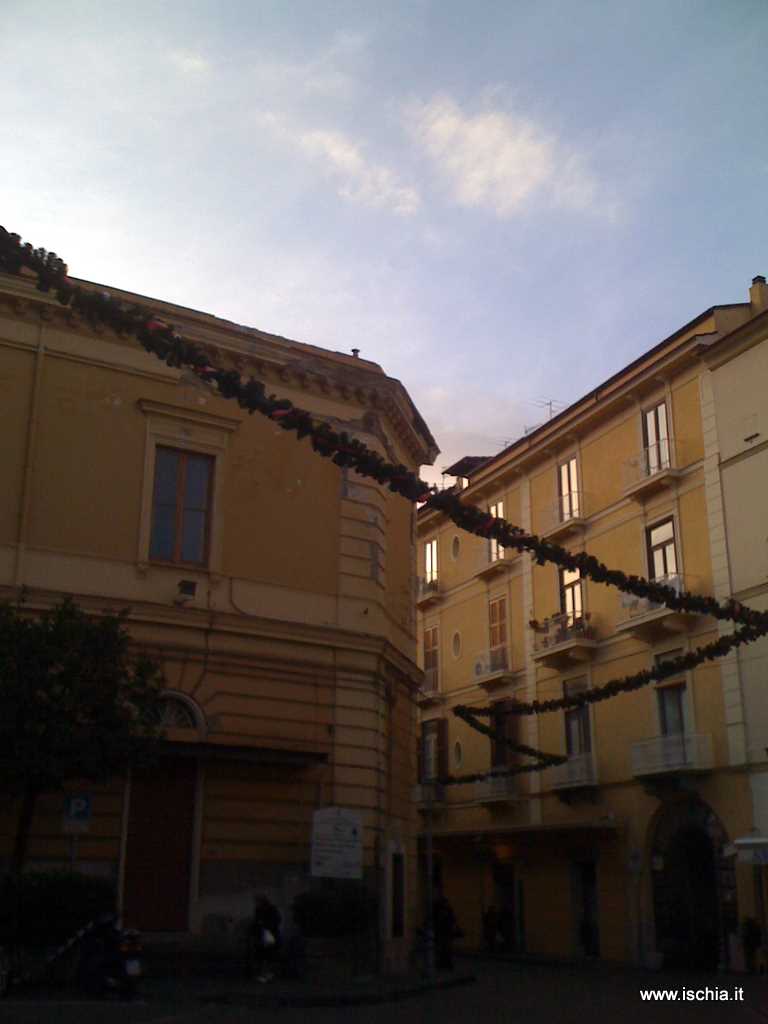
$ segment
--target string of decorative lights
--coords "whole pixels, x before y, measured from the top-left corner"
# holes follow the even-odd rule
[[[447,515],[459,528],[483,538],[496,540],[501,547],[530,552],[537,565],[549,562],[587,578],[678,611],[709,616],[741,626],[732,633],[674,659],[569,697],[531,702],[509,701],[509,713],[524,715],[548,713],[600,701],[628,692],[717,658],[768,633],[768,612],[758,612],[731,599],[721,603],[711,596],[697,595],[609,568],[587,552],[573,553],[462,500],[461,493],[429,486],[402,464],[392,464],[344,431],[338,432],[286,399],[266,394],[264,384],[252,377],[246,379],[236,370],[226,370],[210,365],[209,358],[200,346],[187,340],[145,305],[126,303],[68,280],[66,264],[54,253],[22,243],[19,235],[0,228],[0,271],[19,275],[24,267],[35,274],[40,292],[52,292],[59,303],[72,309],[91,322],[106,325],[122,336],[131,334],[148,351],[172,367],[188,367],[223,398],[234,400],[250,414],[260,413],[299,438],[309,437],[313,450],[342,468],[349,467],[415,503]],[[536,758],[536,763],[512,768],[509,773],[537,770],[566,761],[562,756],[543,753],[513,742],[477,720],[494,714],[492,708],[470,708],[459,704],[453,713],[476,729],[511,747],[515,752]]]

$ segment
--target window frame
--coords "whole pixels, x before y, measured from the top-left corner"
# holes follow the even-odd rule
[[[584,618],[585,611],[584,606],[584,598],[583,577],[581,577],[580,570],[572,570],[579,574],[576,580],[566,582],[565,577],[568,570],[560,568],[558,572],[560,603],[561,614],[566,617],[566,623],[569,628]],[[573,601],[573,609],[569,610],[568,605],[568,594],[579,595],[578,600]]]
[[[560,522],[567,522],[581,517],[581,497],[579,483],[578,459],[576,453],[557,465],[558,503]],[[563,472],[565,470],[565,482]]]
[[[422,721],[418,745],[418,776],[421,783],[435,782],[448,774],[448,724],[446,720],[441,718]]]
[[[240,419],[210,413],[199,409],[180,407],[148,399],[139,399],[138,406],[145,418],[145,438],[143,476],[139,513],[136,570],[140,578],[147,575],[150,565],[178,571],[183,567],[186,572],[212,575],[220,573],[222,565],[223,505],[224,459],[229,449],[230,438],[240,427]],[[214,458],[212,495],[209,516],[209,539],[206,565],[186,563],[180,564],[151,560],[149,556],[155,481],[156,451],[158,446],[173,448]]]
[[[436,537],[424,542],[424,566],[425,572],[424,581],[428,584],[437,582],[439,574],[438,551],[438,540]]]
[[[642,415],[642,430],[646,472],[650,476],[667,469],[671,468],[671,451],[670,420],[666,397],[643,410]],[[655,439],[651,441],[651,433],[648,423],[652,424]],[[662,419],[658,414],[663,408],[663,437],[661,428]],[[651,455],[652,448],[656,448],[655,455]]]
[[[520,730],[519,726],[520,716],[511,712],[512,701],[502,700],[492,705],[491,724],[493,731],[502,735],[508,740],[519,742]],[[509,768],[514,766],[518,763],[519,757],[518,753],[512,750],[507,743],[498,741],[494,737],[490,737],[491,748],[490,753],[491,768]]]
[[[423,633],[423,664],[425,675],[429,669],[434,669],[434,689],[439,689],[440,669],[440,647],[439,626],[436,625],[424,626]],[[428,645],[428,639],[435,641]],[[435,662],[430,665],[429,662]]]
[[[154,564],[200,568],[205,569],[209,565],[216,458],[209,453],[180,448],[165,444],[156,444],[155,449],[155,463],[152,496],[152,505],[149,546],[149,561]],[[183,542],[185,488],[188,462],[190,458],[204,460],[208,467],[206,486],[206,505],[204,511],[204,523],[201,560],[188,560],[181,557]],[[173,554],[171,558],[153,556],[152,549],[155,527],[158,479],[157,473],[158,461],[161,452],[169,452],[180,457],[179,467],[177,471],[175,503]]]
[[[680,568],[679,548],[677,538],[677,531],[674,515],[669,515],[646,527],[646,553],[648,568],[648,580],[658,581],[681,575]],[[672,536],[670,540],[653,545],[652,540],[652,532],[670,524],[672,531]],[[655,553],[659,551],[663,552],[662,556],[664,565],[667,571],[662,574],[656,574]],[[668,552],[671,547],[675,567],[674,571],[670,572],[667,565],[668,561]]]
[[[592,753],[592,735],[590,711],[590,706],[586,703],[578,707],[564,709],[564,722],[566,753],[569,758],[574,758],[587,755]],[[563,696],[572,696],[577,693],[584,692],[589,689],[589,679],[584,676],[563,682]],[[572,731],[569,726],[570,722],[575,722],[578,735],[578,750],[572,749]]]
[[[507,604],[507,594],[500,594],[488,600],[488,619],[489,631],[488,635],[489,647],[489,658],[492,670],[507,668],[509,655],[508,651],[509,638]],[[494,643],[494,631],[497,631],[497,638],[500,642]],[[494,616],[495,609],[501,610]],[[494,652],[500,652],[494,658]]]
[[[493,563],[499,560],[503,560],[505,556],[505,550],[503,546],[499,544],[498,540],[493,537],[489,539],[489,562]],[[494,518],[504,519],[504,501],[501,497],[496,502],[489,505],[488,510],[490,515]]]

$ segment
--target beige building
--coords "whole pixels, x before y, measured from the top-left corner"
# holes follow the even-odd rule
[[[505,744],[493,743],[451,713],[455,705],[492,706],[494,727],[530,747],[568,757],[565,764],[548,770],[440,787],[430,816],[436,853],[435,879],[451,900],[470,945],[482,942],[484,914],[493,906],[506,947],[543,955],[708,966],[739,962],[739,921],[756,910],[751,869],[737,862],[733,840],[750,835],[756,778],[747,746],[761,743],[746,724],[758,684],[747,685],[738,709],[735,668],[714,663],[604,702],[542,715],[511,715],[506,702],[563,697],[630,675],[718,638],[718,625],[708,617],[680,613],[584,579],[459,531],[439,512],[424,510],[419,516],[419,628],[426,681],[422,697],[422,779],[486,772],[516,763]],[[748,302],[708,309],[553,419],[490,459],[466,459],[452,468],[465,500],[573,551],[589,551],[607,565],[698,594],[728,594],[715,516],[720,436],[724,493],[758,529],[760,514],[747,508],[730,483],[766,490],[755,453],[750,469],[711,424],[729,418],[720,392],[728,392],[734,413],[762,417],[759,397],[768,382],[760,347],[740,367],[730,356],[764,321],[764,284],[756,281]],[[758,583],[748,574],[732,588],[746,597]],[[751,374],[749,410],[740,396]],[[756,667],[754,648],[748,648],[743,662]],[[745,567],[752,562],[748,547],[740,554]]]
[[[339,468],[258,415],[249,416],[186,373],[170,368],[129,339],[88,322],[37,290],[28,275],[0,275],[0,460],[4,485],[0,513],[0,597],[12,598],[26,586],[29,607],[43,609],[68,594],[92,614],[129,607],[129,631],[162,664],[167,690],[164,712],[168,739],[159,770],[97,788],[73,780],[72,789],[93,795],[93,816],[76,852],[81,868],[116,878],[126,922],[153,932],[199,934],[223,943],[234,938],[252,908],[253,892],[267,892],[287,915],[292,896],[307,886],[313,811],[335,805],[362,814],[364,872],[369,886],[381,895],[380,932],[389,962],[402,962],[412,923],[406,912],[414,876],[414,814],[410,798],[414,769],[415,689],[419,686],[413,601],[414,515],[411,506],[385,489]],[[146,303],[188,339],[206,347],[213,364],[261,379],[272,390],[411,469],[433,460],[438,449],[402,385],[367,360],[298,343],[184,308],[110,289],[113,298]],[[67,864],[71,845],[62,828],[62,796],[54,793],[40,802],[29,849],[33,865]],[[12,807],[0,819],[0,856],[8,855],[13,824]]]
[[[756,277],[750,291],[756,315],[712,349],[706,360],[710,370],[703,393],[705,462],[715,595],[721,598],[731,596],[757,610],[768,611],[768,400],[768,287],[763,277]],[[740,862],[754,865],[755,913],[764,935],[768,935],[766,911],[768,895],[764,877],[768,854],[768,642],[764,639],[729,656],[721,665],[724,682],[729,755],[733,765],[747,763],[753,810],[750,831],[734,838]]]

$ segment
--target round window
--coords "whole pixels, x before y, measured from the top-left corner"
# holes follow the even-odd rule
[[[460,540],[458,536],[453,537],[451,552],[454,560],[458,558],[460,551]]]
[[[456,767],[461,767],[463,762],[463,752],[461,744],[459,741],[456,741],[454,748],[454,762]]]
[[[454,657],[458,658],[461,653],[461,646],[462,646],[460,634],[457,632],[453,634],[452,641],[452,649]]]

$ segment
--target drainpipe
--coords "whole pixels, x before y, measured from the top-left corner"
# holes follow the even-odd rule
[[[14,585],[20,588],[23,584],[25,572],[25,561],[34,464],[34,456],[39,414],[39,399],[45,346],[42,339],[43,333],[43,324],[41,319],[38,328],[38,335],[30,403],[21,497],[19,508],[18,529],[14,575]]]

